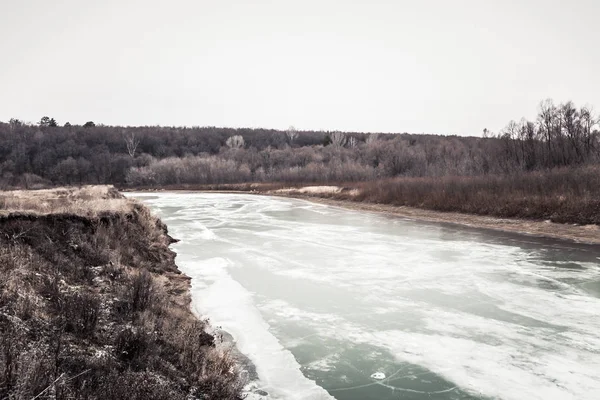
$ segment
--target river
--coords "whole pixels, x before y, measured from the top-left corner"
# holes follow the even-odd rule
[[[240,194],[195,193],[134,193],[130,195],[143,201],[167,224],[171,235],[181,241],[173,246],[180,269],[192,278],[193,305],[198,313],[233,336],[239,350],[253,362],[260,380],[253,385],[268,394],[269,399],[337,399],[341,400],[434,399],[561,399],[600,399],[600,247],[417,221],[343,209],[299,200]]]

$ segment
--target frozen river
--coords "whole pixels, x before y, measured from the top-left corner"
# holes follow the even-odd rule
[[[196,310],[233,336],[240,351],[253,362],[261,380],[256,385],[274,399],[477,399],[538,400],[600,399],[600,248],[493,232],[433,224],[352,211],[290,199],[234,194],[180,193],[131,193],[152,208],[168,226],[170,234],[181,241],[173,246],[180,269],[192,278],[193,303]]]

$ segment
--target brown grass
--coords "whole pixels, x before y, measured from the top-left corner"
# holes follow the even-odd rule
[[[358,183],[340,183],[334,191],[330,186],[328,190],[313,190],[309,187],[301,187],[262,191],[270,194],[285,195],[301,197],[317,197],[338,200],[393,206],[403,206],[437,211],[450,212],[505,218],[512,218],[584,225],[600,225],[600,166],[589,166],[580,168],[566,168],[509,175],[495,175],[464,177],[413,178],[403,177]]]
[[[83,216],[93,216],[103,212],[126,213],[133,205],[132,201],[121,196],[113,186],[97,186],[90,186],[36,190],[20,190],[0,192],[0,213],[19,212],[33,214],[71,214]]]
[[[458,212],[506,218],[517,218],[537,220],[549,220],[560,223],[593,224],[600,224],[600,167],[595,166],[582,168],[566,168],[540,172],[524,173],[508,176],[450,177],[436,178],[402,178],[364,183],[352,187],[355,191],[347,190],[335,195],[335,198],[374,203],[408,206],[433,210]]]

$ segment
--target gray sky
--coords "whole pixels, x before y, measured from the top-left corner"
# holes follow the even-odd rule
[[[360,0],[245,1],[217,0],[115,0],[95,1],[73,0],[0,0],[0,121],[14,117],[33,122],[46,114],[60,121],[132,125],[213,125],[217,126],[316,129],[480,135],[484,127],[496,132],[512,119],[533,118],[540,100],[550,97],[559,102],[568,100],[600,107],[600,0],[556,0],[398,0],[394,1]]]

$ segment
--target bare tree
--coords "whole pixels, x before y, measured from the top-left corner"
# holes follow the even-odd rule
[[[379,138],[379,134],[375,133],[372,133],[367,136],[366,141],[367,144],[375,143]]]
[[[350,148],[355,148],[357,144],[357,141],[355,137],[349,137],[347,141],[347,147]]]
[[[226,142],[227,146],[233,149],[239,149],[244,147],[245,143],[244,138],[240,135],[236,135],[229,137]]]
[[[21,120],[13,118],[12,117],[9,121],[9,125],[11,129],[11,130],[15,130],[15,129],[24,125],[24,124]]]
[[[126,144],[127,150],[129,155],[133,158],[135,157],[136,150],[139,144],[140,140],[136,137],[135,132],[131,131],[128,133],[124,133],[123,137]]]
[[[336,147],[341,147],[345,145],[346,141],[346,136],[343,132],[337,131],[335,131],[330,134],[331,144]]]
[[[50,118],[51,117],[46,116],[42,117],[39,123],[40,126],[44,126],[45,127],[49,126],[50,122]]]
[[[290,126],[287,130],[286,133],[286,135],[288,138],[291,145],[297,137],[298,135],[298,133],[295,127],[294,126]]]
[[[582,107],[580,111],[580,120],[582,132],[582,138],[584,150],[588,156],[594,149],[594,141],[593,139],[594,127],[597,123],[597,120],[591,107]]]
[[[538,123],[540,126],[541,136],[546,148],[545,153],[545,161],[547,166],[551,165],[554,159],[553,154],[553,132],[557,124],[557,109],[552,100],[550,98],[540,102],[538,114]]]
[[[567,153],[567,157],[570,164],[572,161],[581,162],[582,160],[582,151],[580,147],[581,143],[581,133],[580,116],[579,111],[571,101],[561,104],[559,110],[562,121],[562,124],[566,139],[568,140],[575,154],[574,157]]]

